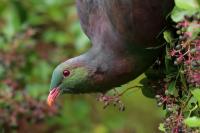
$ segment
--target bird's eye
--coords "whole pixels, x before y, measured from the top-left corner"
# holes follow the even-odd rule
[[[63,76],[66,77],[70,75],[70,71],[68,70],[64,70],[63,72]]]

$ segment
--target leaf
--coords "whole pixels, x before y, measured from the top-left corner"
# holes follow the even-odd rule
[[[152,88],[149,83],[151,81],[149,79],[145,78],[141,80],[140,83],[140,84],[144,85],[141,87],[142,94],[147,97],[150,98],[155,98],[156,93],[155,89]]]
[[[161,122],[158,128],[160,131],[165,132],[166,132],[165,127],[164,129],[164,124],[162,123]]]
[[[200,118],[196,117],[192,117],[185,119],[184,122],[187,126],[192,127],[200,127]]]
[[[187,32],[193,33],[192,34],[191,40],[193,40],[199,35],[200,31],[200,27],[198,23],[196,22],[195,24],[194,22],[190,24],[187,30]]]
[[[184,20],[184,16],[190,16],[196,13],[198,10],[185,10],[175,7],[172,11],[171,15],[171,19],[175,22],[179,22],[183,20]]]
[[[191,92],[193,95],[198,101],[200,104],[200,89],[194,89],[196,90],[192,90]]]
[[[22,23],[26,21],[27,19],[27,17],[28,13],[27,13],[25,8],[21,1],[15,0],[13,0],[13,5],[16,11],[16,13],[18,13],[19,18],[21,22]]]
[[[170,48],[172,45],[173,37],[171,32],[168,30],[166,30],[163,34],[164,36],[164,40],[165,38],[166,42],[170,44]]]
[[[192,10],[199,9],[200,8],[199,4],[197,0],[175,0],[175,3],[178,8],[186,10]]]
[[[176,87],[176,81],[173,81],[169,84],[168,89],[169,94],[174,95],[175,95]]]

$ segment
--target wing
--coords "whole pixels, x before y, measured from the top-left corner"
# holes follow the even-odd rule
[[[166,25],[166,15],[172,10],[173,6],[173,0],[105,0],[105,4],[104,4],[108,17],[114,28],[122,37],[129,42],[133,42],[138,44],[140,45],[144,44],[145,46],[154,44],[155,46],[155,40],[156,40],[159,33],[163,30]]]
[[[94,46],[106,47],[110,46],[112,47],[117,40],[117,37],[113,31],[113,28],[107,15],[107,10],[105,10],[104,1],[105,0],[77,0],[77,8],[80,20],[81,26],[86,35],[88,36]],[[112,39],[112,43],[111,41]],[[117,46],[116,44],[115,46]]]
[[[101,15],[100,6],[101,6],[100,3],[101,0],[78,0],[76,1],[77,7],[77,9],[80,20],[81,26],[86,35],[91,39],[91,37],[94,33],[95,34],[97,26],[98,20]]]
[[[169,12],[172,8],[173,0],[77,0],[77,7],[80,20],[83,30],[91,40],[93,43],[93,45],[102,45],[114,47],[120,43],[126,42],[129,46],[130,44],[134,45],[137,44],[146,46],[150,46],[155,45],[155,40],[158,35],[166,25],[165,17],[166,15],[165,11]]]

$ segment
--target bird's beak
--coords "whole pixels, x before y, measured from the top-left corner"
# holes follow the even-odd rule
[[[55,102],[57,98],[60,94],[61,92],[59,88],[59,87],[52,89],[49,94],[47,100],[47,104],[51,107]]]

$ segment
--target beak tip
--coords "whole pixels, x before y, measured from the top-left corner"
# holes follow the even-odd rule
[[[59,88],[55,88],[51,91],[50,92],[47,99],[47,104],[50,108],[51,107],[53,106],[55,102],[57,97],[59,96],[60,92]]]
[[[49,98],[47,100],[47,105],[50,107],[52,107],[53,103],[53,100]]]

